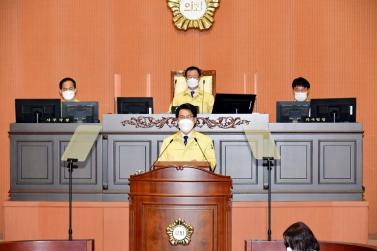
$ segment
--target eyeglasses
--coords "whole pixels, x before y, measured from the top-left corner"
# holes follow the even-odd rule
[[[181,120],[184,119],[190,119],[194,118],[194,116],[188,115],[186,116],[181,116],[177,117]]]

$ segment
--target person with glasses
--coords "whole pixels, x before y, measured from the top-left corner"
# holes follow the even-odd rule
[[[201,76],[201,71],[198,67],[190,66],[185,71],[185,77],[187,85],[187,89],[175,95],[171,104],[170,103],[169,112],[171,112],[172,106],[178,106],[185,103],[189,103],[195,106],[199,106],[199,113],[212,113],[214,102],[214,98],[212,94],[205,91],[199,88],[199,84]]]
[[[310,101],[310,99],[308,97],[310,90],[310,83],[304,78],[301,77],[294,79],[292,83],[292,88],[294,96],[294,101]]]
[[[60,81],[59,86],[60,91],[59,92],[63,99],[63,101],[75,102],[79,102],[78,101],[76,98],[76,91],[77,93],[76,87],[76,83],[74,79],[70,78],[65,78]]]
[[[160,150],[160,154],[159,161],[201,161],[210,162],[211,170],[215,171],[216,162],[215,153],[212,140],[210,137],[198,132],[194,128],[197,121],[197,110],[192,104],[186,103],[180,105],[177,109],[175,115],[178,125],[179,131],[173,135],[168,137],[164,140]]]

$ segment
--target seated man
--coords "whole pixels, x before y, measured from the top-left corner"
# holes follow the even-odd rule
[[[295,79],[294,79],[292,83],[292,87],[294,95],[294,101],[310,101],[310,99],[308,99],[308,97],[310,90],[310,83],[304,78],[300,77]]]
[[[161,161],[206,161],[210,162],[211,170],[214,171],[216,164],[215,152],[211,138],[201,133],[197,132],[194,128],[197,121],[197,109],[192,105],[188,103],[179,106],[175,113],[180,131],[171,136],[167,137],[163,142],[159,159]]]
[[[76,81],[71,78],[65,78],[61,80],[59,84],[60,91],[59,92],[61,96],[62,96],[64,100],[62,101],[77,102],[79,101],[75,98],[76,92]]]
[[[211,113],[214,103],[214,98],[212,94],[198,88],[199,83],[201,75],[201,70],[193,65],[185,70],[185,76],[188,88],[184,91],[175,95],[171,104],[169,108],[169,113],[171,113],[172,106],[178,106],[185,103],[189,103],[195,106],[199,106],[199,113]]]

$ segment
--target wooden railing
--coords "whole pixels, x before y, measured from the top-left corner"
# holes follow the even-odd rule
[[[373,246],[361,244],[352,243],[332,242],[323,241],[319,241],[320,247],[320,251],[372,251],[377,250],[377,246]],[[282,240],[277,241],[257,240],[245,239],[245,251],[282,251],[286,250],[285,246]]]
[[[70,240],[72,241],[66,240],[30,240],[14,241],[10,241],[0,242],[0,251],[94,251],[95,247],[94,246],[94,239],[87,239],[85,240]]]

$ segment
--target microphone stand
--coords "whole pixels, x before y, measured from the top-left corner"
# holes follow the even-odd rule
[[[173,83],[173,99],[175,95],[176,83],[177,85],[177,79],[175,79]]]
[[[79,159],[68,158],[67,161],[68,161],[69,175],[69,231],[68,229],[69,238],[70,242],[72,239],[72,176],[73,166],[73,162],[77,162],[78,160]]]
[[[268,179],[268,233],[267,231],[268,237],[268,241],[271,241],[271,175],[272,165],[271,161],[275,159],[272,157],[263,157],[263,161],[266,160],[267,160]]]
[[[202,115],[204,112],[204,102],[205,88],[204,90],[205,84],[205,80],[203,80],[203,93],[202,104],[202,108],[201,106],[202,110]]]
[[[212,171],[211,168],[210,162],[209,162],[204,153],[201,147],[200,148],[200,144],[199,144],[197,139],[198,138],[194,137],[195,142],[197,143],[204,157],[207,162],[208,166],[210,170],[211,171]]]
[[[150,172],[152,170],[154,170],[154,166],[155,164],[162,155],[172,142],[173,142],[174,138],[172,139],[171,139],[167,146],[165,148],[160,154],[156,160],[155,160],[150,168]]]

